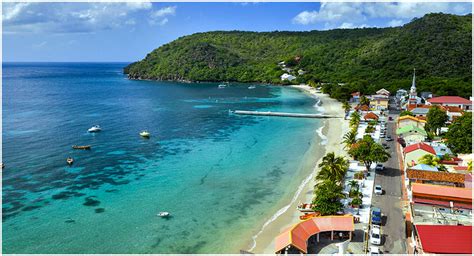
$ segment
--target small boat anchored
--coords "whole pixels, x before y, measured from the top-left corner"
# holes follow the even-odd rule
[[[169,216],[171,216],[169,212],[160,212],[156,215],[163,218],[171,217]]]
[[[146,130],[145,130],[141,132],[140,131],[139,135],[145,138],[149,138],[150,137],[150,133]]]
[[[96,132],[100,132],[101,131],[101,127],[99,125],[96,125],[92,126],[92,127],[88,129],[88,132],[92,133]]]
[[[68,165],[72,165],[74,161],[75,160],[71,157],[68,157],[66,161]]]
[[[255,89],[257,87],[253,85],[252,85],[247,88],[249,89]]]
[[[303,203],[299,205],[298,204],[297,208],[299,211],[304,213],[307,212],[314,212],[313,207],[316,205],[305,203]]]
[[[220,89],[225,88],[228,86],[225,84],[219,84],[218,87]]]
[[[91,149],[91,145],[82,145],[84,146],[73,145],[72,148],[75,149],[85,150],[89,150]]]

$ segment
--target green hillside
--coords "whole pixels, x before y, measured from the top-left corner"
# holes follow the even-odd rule
[[[370,94],[382,86],[394,92],[397,88],[406,88],[410,86],[413,67],[417,69],[417,84],[420,91],[431,91],[440,95],[460,95],[466,97],[471,94],[471,40],[472,34],[471,15],[461,16],[445,14],[428,14],[401,27],[391,28],[338,29],[326,31],[290,32],[260,32],[220,31],[199,33],[179,38],[152,51],[142,60],[131,64],[124,69],[131,79],[181,80],[200,81],[221,81],[281,83],[280,76],[285,73],[277,63],[283,61],[295,72],[300,69],[306,71],[305,75],[300,75],[294,83],[311,82],[309,81],[334,83],[331,89],[336,98],[346,98],[348,91],[357,90]],[[336,83],[346,83],[337,87]]]

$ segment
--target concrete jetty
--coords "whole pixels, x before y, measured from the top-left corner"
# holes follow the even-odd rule
[[[229,112],[240,115],[247,115],[268,116],[273,116],[286,117],[307,118],[339,118],[339,117],[331,115],[323,114],[314,114],[298,113],[280,112],[260,111],[252,111],[237,110]]]

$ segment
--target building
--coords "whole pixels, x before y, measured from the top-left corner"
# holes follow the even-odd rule
[[[427,184],[440,185],[458,187],[465,187],[466,178],[467,178],[465,174],[457,173],[452,173],[439,171],[436,167],[428,165],[422,164],[418,164],[409,168],[406,172],[406,177],[409,182],[408,184],[418,183]]]
[[[416,183],[411,183],[411,202],[413,203],[424,204],[441,208],[443,212],[452,212],[456,211],[460,213],[464,213],[466,215],[470,215],[472,210],[472,189],[468,188],[462,188],[458,187],[428,184]]]
[[[396,95],[395,97],[399,100],[400,100],[404,97],[408,95],[408,91],[403,89],[399,89],[398,91],[397,89]]]
[[[352,94],[351,92],[351,97],[350,102],[355,103],[357,103],[357,105],[360,101],[361,93],[359,92],[353,92]]]
[[[384,95],[388,97],[390,96],[390,92],[387,90],[383,88],[379,90],[375,93],[378,95]]]
[[[295,79],[296,79],[296,77],[292,75],[285,73],[282,75],[281,74],[281,79],[282,81],[286,80],[291,81]]]
[[[457,107],[463,110],[468,111],[472,111],[472,103],[471,101],[458,96],[442,96],[440,97],[435,97],[427,100],[428,104],[440,106],[446,106]]]
[[[363,117],[365,121],[371,121],[373,120],[378,121],[379,117],[379,116],[372,112],[367,113],[364,117]]]
[[[421,98],[423,98],[425,100],[432,98],[433,96],[432,92],[421,92],[420,94]]]
[[[421,128],[425,128],[424,127],[427,121],[419,119],[418,118],[407,115],[405,116],[403,116],[399,117],[397,123],[398,123],[398,127],[401,128],[407,126],[413,126]]]
[[[429,111],[429,107],[422,106],[418,106],[414,108],[410,110],[409,110],[414,116],[420,119],[426,119],[426,117]]]
[[[462,116],[462,115],[464,112],[464,110],[459,107],[455,106],[443,106],[442,109],[445,110],[448,117],[448,122],[452,122],[453,121],[458,117]]]
[[[423,142],[427,138],[427,134],[425,130],[416,126],[412,125],[408,125],[397,129],[396,134],[405,141],[406,145],[409,145],[418,143]]]
[[[403,152],[405,165],[410,167],[416,165],[418,160],[425,155],[428,154],[435,156],[436,154],[435,150],[432,147],[425,143],[416,143],[418,144],[413,144],[408,146],[404,148]]]
[[[384,95],[382,95],[376,94],[378,95],[373,95],[369,97],[370,101],[370,107],[376,110],[387,110],[389,106],[389,100],[388,96]]]
[[[472,226],[442,225],[415,225],[413,239],[414,240],[415,248],[414,254],[472,254]]]
[[[446,155],[450,155],[454,154],[452,152],[447,145],[440,141],[435,141],[428,143],[431,147],[432,146],[435,151],[437,156],[440,157],[442,157]]]
[[[416,87],[415,76],[415,68],[414,70],[412,82],[411,88],[410,89],[408,101],[408,106],[412,105],[416,105],[418,103]]]
[[[350,241],[352,238],[352,232],[354,232],[354,217],[351,215],[346,215],[342,216],[334,216],[314,217],[304,221],[302,221],[287,229],[275,238],[275,252],[277,255],[284,254],[304,254],[308,253],[308,240],[316,234],[316,241],[319,242],[321,233],[329,233],[332,241],[334,238],[334,234],[337,233],[343,232],[348,235]]]

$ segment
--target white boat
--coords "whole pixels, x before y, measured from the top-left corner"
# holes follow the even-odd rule
[[[249,89],[255,89],[257,87],[253,85],[252,85],[247,88]]]
[[[165,217],[169,217],[170,215],[170,213],[168,212],[160,212],[156,215],[163,218]]]
[[[72,165],[74,161],[74,159],[70,157],[68,157],[67,160],[66,159],[68,165]]]
[[[99,125],[95,125],[87,130],[89,131],[87,132],[100,132],[101,130],[100,126]]]
[[[140,136],[148,138],[150,137],[150,133],[147,131],[145,130],[139,133],[140,135]]]
[[[220,88],[225,88],[228,86],[225,84],[219,84],[218,87],[218,88],[222,89]]]

